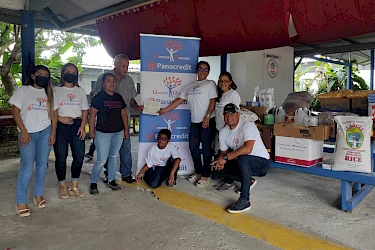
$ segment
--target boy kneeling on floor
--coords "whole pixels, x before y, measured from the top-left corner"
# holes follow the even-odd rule
[[[175,186],[176,184],[177,173],[181,159],[176,145],[169,143],[171,136],[171,131],[167,129],[163,129],[159,131],[157,139],[157,144],[152,146],[149,151],[146,159],[146,163],[139,173],[136,176],[136,180],[138,180],[144,175],[142,179],[152,188],[156,188],[160,186],[163,181],[167,179],[167,186]]]

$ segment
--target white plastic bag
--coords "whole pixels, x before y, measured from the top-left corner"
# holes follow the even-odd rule
[[[360,172],[371,173],[371,144],[372,122],[371,117],[342,116],[335,116],[334,118],[337,124],[337,129],[336,144],[332,170]]]
[[[260,120],[258,116],[253,112],[247,109],[243,108],[241,108],[240,111],[241,118],[243,118],[250,121],[255,122],[255,121]]]

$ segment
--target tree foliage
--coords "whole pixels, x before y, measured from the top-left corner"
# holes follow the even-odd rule
[[[315,61],[315,65],[309,67],[303,70],[299,67],[295,73],[295,84],[296,90],[303,91],[301,90],[308,91],[312,94],[313,100],[312,99],[311,109],[316,111],[320,111],[320,102],[318,99],[314,98],[319,94],[332,91],[336,91],[346,89],[347,77],[347,66],[340,67],[336,68],[332,68],[332,64],[318,61]],[[358,90],[368,90],[369,87],[363,78],[359,76],[359,71],[356,67],[352,66],[351,83],[351,89],[355,91]],[[308,72],[315,71],[315,75],[313,79],[304,79],[304,84],[301,83],[301,77],[307,73]],[[311,88],[313,84],[317,84],[319,90],[315,91],[312,91]]]
[[[77,65],[80,71],[82,71],[81,62],[82,64],[82,58],[85,54],[84,49],[87,47],[95,47],[101,43],[100,38],[66,32],[62,32],[58,31],[41,29],[35,29],[35,64],[42,64],[48,67],[51,71],[53,81],[58,82],[60,75],[60,71],[64,63],[62,57],[65,53],[71,50],[75,55],[66,60]],[[0,58],[2,58],[0,68],[0,77],[6,92],[9,96],[12,94],[17,84],[21,85],[21,74],[22,70],[21,63],[21,51],[20,26],[6,23],[0,22]],[[42,57],[46,53],[51,55],[48,57]]]

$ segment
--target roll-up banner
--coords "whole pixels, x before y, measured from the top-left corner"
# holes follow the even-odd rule
[[[181,37],[145,34],[141,34],[140,41],[141,81],[140,88],[140,94],[141,104],[148,100],[154,100],[160,103],[161,108],[165,108],[180,96],[181,92],[186,85],[196,80],[196,66],[199,54],[200,38]],[[157,143],[157,135],[160,130],[164,128],[171,130],[172,133],[171,142],[177,146],[182,160],[180,164],[179,175],[187,175],[194,172],[194,167],[189,148],[190,109],[186,101],[177,107],[177,108],[166,114],[157,116],[144,114],[140,113],[139,145],[137,173],[144,165],[147,154],[150,147]]]

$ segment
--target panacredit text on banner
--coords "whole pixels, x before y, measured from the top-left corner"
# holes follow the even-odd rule
[[[142,105],[147,101],[157,101],[162,109],[170,104],[179,96],[186,85],[196,80],[196,65],[198,61],[200,38],[195,38],[142,34],[141,34],[140,43],[141,78],[140,97]],[[194,172],[194,167],[189,148],[190,111],[186,102],[184,102],[175,109],[164,115],[157,116],[141,114],[140,117],[139,147],[137,173],[144,165],[149,148],[157,142],[157,134],[162,129],[169,129],[172,133],[171,142],[177,146],[181,157],[179,175],[186,175]]]

